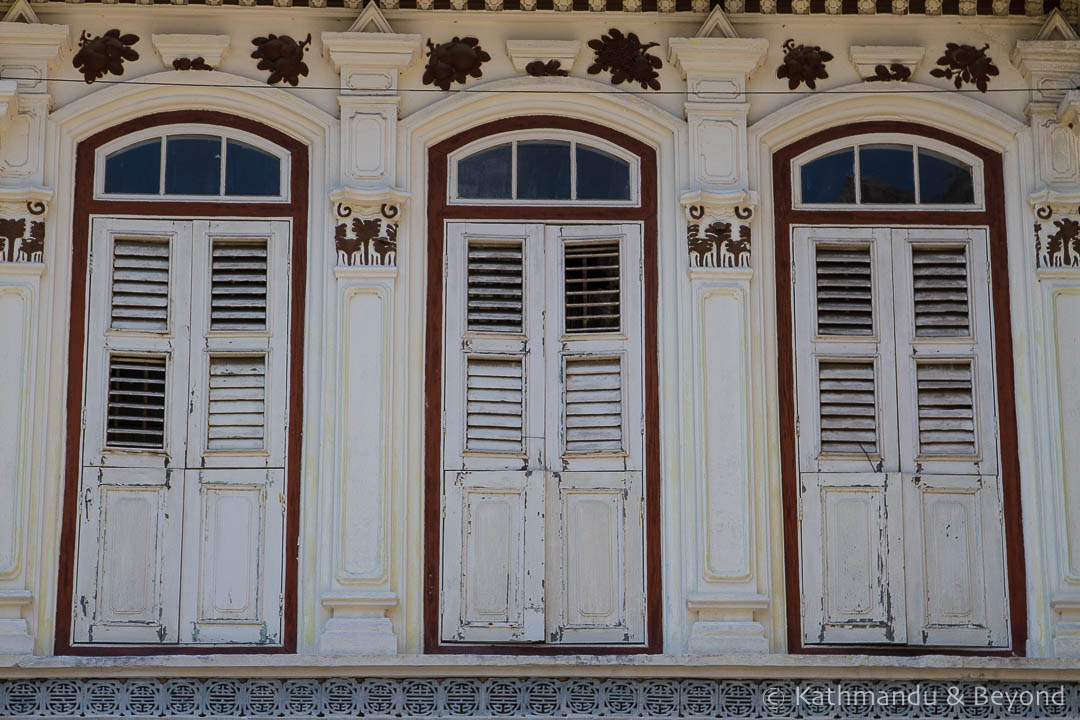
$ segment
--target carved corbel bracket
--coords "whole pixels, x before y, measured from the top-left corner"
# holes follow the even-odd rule
[[[868,82],[879,81],[908,81],[915,72],[925,52],[923,47],[893,46],[850,46],[849,56],[863,80]]]
[[[333,213],[334,229],[334,240],[338,267],[395,267],[397,263],[397,243],[398,229],[408,196],[405,192],[390,188],[371,191],[344,188],[331,192],[330,199]]]
[[[51,190],[35,187],[29,188],[0,189],[0,263],[44,263],[44,244],[46,225],[46,217],[53,194]]]
[[[181,69],[186,64],[181,61],[186,60],[197,66],[190,69],[203,69],[203,65],[213,69],[220,66],[230,44],[230,35],[169,34],[153,34],[151,38],[152,44],[160,56],[166,69]],[[201,59],[203,63],[195,63],[196,59]]]
[[[752,222],[757,204],[756,193],[745,191],[727,194],[715,194],[702,191],[685,194],[681,199],[687,222],[687,247],[690,268],[726,271],[748,269],[752,267]]]
[[[582,43],[576,40],[567,41],[545,40],[506,40],[506,50],[516,71],[539,77],[535,63],[539,62],[544,69],[544,75],[568,75],[581,51]]]

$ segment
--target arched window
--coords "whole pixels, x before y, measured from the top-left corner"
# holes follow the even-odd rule
[[[591,137],[586,143],[572,136],[519,134],[511,140],[490,139],[465,147],[451,158],[451,202],[466,204],[508,202],[523,203],[572,202],[591,205],[634,203],[638,194],[637,159],[618,147],[606,145]]]
[[[160,129],[127,137],[104,146],[97,151],[95,195],[103,200],[120,197],[146,199],[161,196],[174,200],[196,199],[235,200],[286,200],[288,163],[283,161],[281,150],[257,137],[239,132],[222,133],[221,128],[189,126]]]
[[[952,207],[961,206],[968,210],[982,202],[981,162],[976,158],[921,137],[916,141],[904,136],[890,137],[876,136],[853,140],[849,138],[817,148],[804,156],[795,159],[793,176],[796,206],[808,207],[826,205]]]

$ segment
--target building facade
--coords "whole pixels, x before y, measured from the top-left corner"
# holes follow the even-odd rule
[[[809,690],[942,691],[950,717],[1010,717],[1001,704],[976,703],[983,689],[1055,693],[1023,717],[1080,717],[1080,370],[1080,6],[1075,2],[770,0],[486,0],[67,2],[15,0],[0,22],[0,459],[0,716],[220,715],[918,717],[912,701],[815,701]]]

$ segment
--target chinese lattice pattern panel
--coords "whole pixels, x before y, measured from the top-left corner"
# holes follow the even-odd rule
[[[993,683],[889,681],[775,681],[624,679],[468,678],[464,679],[388,679],[248,680],[239,679],[105,680],[33,679],[0,681],[0,717],[282,717],[286,718],[347,717],[390,718],[531,717],[730,718],[1075,718],[1080,716],[1080,683]],[[976,701],[979,693],[1041,693],[1042,702],[1012,706]],[[918,703],[881,701],[902,696],[918,699]]]

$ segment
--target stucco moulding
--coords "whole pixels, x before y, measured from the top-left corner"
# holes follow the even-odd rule
[[[410,196],[408,192],[395,188],[367,188],[341,187],[332,191],[329,196],[330,203],[335,206],[339,204],[354,208],[378,208],[384,205],[396,205],[403,211]]]
[[[402,70],[413,64],[419,57],[423,42],[422,35],[368,32],[322,32],[321,37],[324,56],[330,61],[336,70],[344,68],[393,68]]]
[[[583,44],[579,41],[537,40],[506,40],[506,51],[515,69],[519,72],[526,72],[526,66],[530,63],[536,61],[548,62],[554,60],[559,62],[560,69],[570,72],[580,53]]]
[[[757,38],[752,39],[734,38],[696,37],[694,38],[671,38],[668,42],[670,63],[679,67],[684,79],[690,74],[717,75],[750,74],[762,65],[769,45],[768,40]]]
[[[0,80],[0,131],[5,131],[17,115],[18,109],[18,89],[16,81],[12,80]]]
[[[1077,135],[1080,135],[1080,122],[1078,122],[1078,116],[1080,116],[1080,88],[1068,91],[1062,99],[1058,108],[1058,121],[1060,124],[1070,126]]]
[[[716,37],[727,38],[737,38],[738,34],[735,28],[720,5],[716,5],[710,13],[697,32],[697,37],[702,38]]]
[[[909,77],[914,74],[925,53],[924,48],[913,46],[851,46],[849,50],[849,57],[861,78],[865,80],[878,77],[877,66],[883,66],[891,71],[894,66],[901,66],[907,69]]]
[[[758,196],[756,192],[744,190],[730,193],[714,193],[704,190],[698,190],[684,194],[680,198],[680,203],[687,213],[687,217],[692,220],[698,220],[702,217],[714,217],[733,218],[744,221],[749,220],[758,203]],[[702,208],[704,215],[696,218],[690,215],[691,210],[695,208]],[[737,207],[742,210],[736,212]]]
[[[201,57],[212,69],[220,66],[228,50],[230,43],[230,36],[226,35],[191,34],[153,34],[151,38],[152,43],[160,56],[167,70],[172,70],[174,60],[185,58],[191,59]]]
[[[35,216],[45,217],[50,206],[54,194],[52,190],[43,187],[31,186],[32,187],[0,188],[0,210],[9,213],[20,214],[26,211]]]
[[[1080,35],[1065,19],[1058,9],[1054,9],[1048,16],[1041,29],[1033,40],[1018,40],[1010,55],[1010,61],[1022,74],[1033,90],[1033,100],[1046,100],[1057,101],[1080,83]]]

